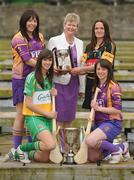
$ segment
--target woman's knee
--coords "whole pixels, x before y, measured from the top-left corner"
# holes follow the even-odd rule
[[[47,150],[51,151],[51,150],[55,149],[56,145],[56,143],[55,142],[51,142],[47,143],[46,142],[42,142],[41,149],[43,151]]]
[[[95,162],[102,159],[102,153],[98,150],[90,147],[89,149],[88,147],[88,161],[91,162]]]
[[[91,148],[95,147],[97,142],[96,141],[95,137],[93,137],[89,135],[86,137],[86,144],[91,147],[93,147]]]
[[[50,151],[44,150],[46,151],[39,151],[35,152],[34,159],[35,161],[47,163],[49,162],[49,155]]]

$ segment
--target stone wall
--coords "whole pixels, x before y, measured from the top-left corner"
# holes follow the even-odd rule
[[[18,26],[20,17],[24,10],[34,8],[32,9],[36,10],[39,15],[40,19],[40,28],[41,32],[45,35],[47,39],[52,36],[58,34],[63,31],[62,30],[62,26],[63,18],[68,12],[74,12],[79,14],[81,18],[81,24],[79,29],[78,36],[84,39],[85,38],[90,38],[91,32],[91,28],[94,21],[99,18],[103,18],[106,19],[110,27],[111,34],[114,39],[121,39],[126,40],[124,39],[134,40],[134,19],[133,14],[134,4],[128,4],[116,6],[117,7],[113,6],[103,5],[96,2],[86,1],[86,3],[70,4],[63,5],[59,6],[54,6],[46,4],[37,3],[32,5],[31,4],[27,5],[25,3],[22,7],[22,4],[12,4],[5,6],[0,6],[0,37],[12,37],[14,33],[18,30]]]

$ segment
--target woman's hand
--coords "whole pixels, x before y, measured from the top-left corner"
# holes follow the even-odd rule
[[[52,88],[51,93],[52,96],[57,96],[57,89],[56,88]]]
[[[57,117],[57,112],[53,111],[49,112],[46,114],[46,117],[53,119],[56,119]]]
[[[81,74],[81,69],[82,71],[81,67],[75,67],[70,70],[70,74],[75,75],[73,76]]]
[[[98,102],[97,102],[93,100],[91,102],[91,106],[95,111],[99,111],[99,107]]]
[[[68,70],[63,70],[63,71],[59,69],[54,69],[54,74],[58,76],[64,75],[68,73],[70,71]]]
[[[60,76],[61,75],[59,70],[55,68],[54,69],[54,74],[58,76]]]
[[[79,93],[79,98],[82,99],[84,98],[85,94],[86,93],[80,92]]]

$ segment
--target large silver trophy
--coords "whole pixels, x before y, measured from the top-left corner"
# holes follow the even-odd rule
[[[53,51],[54,59],[54,67],[60,71],[69,71],[72,67],[73,66],[72,61],[70,48],[66,49],[63,49],[57,50],[57,48],[55,48],[51,51]]]
[[[80,129],[76,128],[65,128],[64,132],[65,134],[65,143],[68,144],[69,149],[68,150],[67,154],[65,154],[64,159],[64,164],[75,164],[74,160],[74,156],[76,152],[77,152],[80,145],[80,137],[79,139],[80,135]]]

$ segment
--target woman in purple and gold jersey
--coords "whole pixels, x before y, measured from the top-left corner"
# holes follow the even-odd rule
[[[22,138],[22,134],[24,126],[24,118],[22,114],[23,101],[24,95],[23,93],[25,80],[28,74],[32,71],[36,64],[37,57],[40,52],[44,47],[44,40],[43,36],[39,31],[39,18],[35,11],[31,10],[26,10],[22,15],[20,19],[19,26],[19,32],[16,33],[13,38],[11,42],[12,48],[13,61],[12,76],[12,83],[13,99],[13,103],[15,107],[16,105],[16,112],[17,112],[13,127],[13,136],[14,148],[16,148],[21,144]],[[28,137],[29,141],[30,141],[30,136]]]
[[[99,152],[105,157],[109,155],[111,155],[110,163],[119,163],[123,155],[125,159],[125,161],[128,156],[129,158],[128,148],[128,144],[124,143],[116,145],[113,144],[113,140],[117,137],[117,135],[121,133],[122,125],[122,106],[121,93],[121,89],[118,83],[114,80],[113,75],[112,63],[110,61],[102,59],[95,64],[95,71],[94,90],[93,88],[94,92],[97,86],[101,90],[99,93],[97,99],[97,101],[93,101],[91,102],[91,106],[95,111],[95,115],[93,127],[93,131],[87,136],[86,141],[87,145],[89,146],[89,150],[90,160],[96,160],[92,158],[95,158],[92,152],[95,154],[95,152]]]

